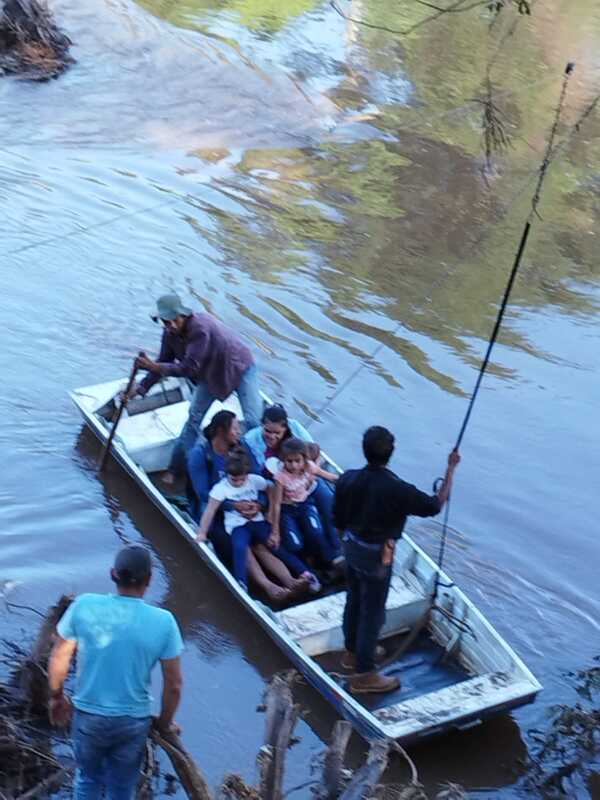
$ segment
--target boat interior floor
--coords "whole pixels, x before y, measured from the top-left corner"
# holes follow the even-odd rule
[[[452,659],[445,659],[445,650],[431,638],[427,631],[423,631],[411,645],[409,650],[399,659],[391,663],[385,663],[381,670],[385,674],[399,678],[401,685],[395,692],[382,694],[360,694],[355,696],[360,703],[370,710],[386,707],[460,683],[472,677]],[[323,669],[334,676],[347,688],[349,670],[341,668],[342,651],[333,651],[313,657]],[[389,656],[399,649],[406,634],[388,637],[382,642]]]

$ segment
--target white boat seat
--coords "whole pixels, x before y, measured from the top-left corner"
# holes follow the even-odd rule
[[[146,413],[122,418],[117,431],[117,437],[133,460],[148,473],[166,469],[168,465],[174,444],[188,416],[189,406],[188,400],[162,407]]]
[[[189,401],[181,402],[158,408],[146,413],[132,416],[124,416],[119,424],[117,437],[133,460],[147,472],[151,473],[167,469],[175,442],[188,418],[189,410]],[[239,419],[243,418],[237,395],[231,395],[225,402],[214,401],[203,420],[202,427],[207,424],[215,413],[223,408],[233,411]]]
[[[345,590],[334,594],[325,596],[279,612],[275,616],[278,622],[289,636],[296,641],[307,655],[312,656],[343,648],[342,619],[346,596]],[[423,593],[413,587],[404,574],[393,574],[386,606],[386,622],[382,630],[383,637],[406,630],[424,613],[427,601]]]

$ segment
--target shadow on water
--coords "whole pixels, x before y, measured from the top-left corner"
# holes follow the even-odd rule
[[[175,614],[187,643],[197,648],[204,662],[214,661],[226,654],[251,664],[266,682],[276,673],[290,668],[290,663],[258,625],[254,623],[218,579],[192,550],[187,542],[153,505],[143,492],[115,461],[110,458],[104,474],[98,474],[97,469],[101,447],[94,435],[86,428],[82,428],[75,445],[76,457],[83,469],[96,474],[102,486],[106,505],[116,534],[125,545],[132,542],[123,532],[120,518],[125,514],[144,543],[151,547],[164,578],[166,589],[159,602]],[[471,729],[444,735],[442,748],[437,738],[410,747],[410,752],[427,787],[444,781],[452,780],[472,788],[510,786],[524,773],[528,752],[519,727],[509,714],[489,719]],[[303,719],[322,742],[327,742],[337,716],[328,703],[303,680],[294,682],[294,699],[301,706]],[[354,733],[348,749],[347,764],[354,770],[364,762],[367,746],[362,738]],[[399,783],[407,779],[406,765],[400,757],[393,756],[386,774],[386,783]],[[251,691],[247,693],[245,702],[250,702]],[[294,759],[293,749],[288,758]]]

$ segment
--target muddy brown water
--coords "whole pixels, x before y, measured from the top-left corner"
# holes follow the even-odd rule
[[[441,470],[459,426],[517,243],[567,59],[577,60],[559,140],[565,141],[550,174],[510,311],[464,443],[452,507],[447,569],[545,684],[537,703],[461,734],[446,735],[413,751],[422,778],[430,787],[440,780],[460,781],[477,797],[517,798],[534,728],[542,728],[554,703],[576,701],[571,672],[589,666],[599,649],[597,481],[600,275],[597,256],[600,173],[600,121],[593,113],[576,137],[569,126],[599,88],[600,11],[593,0],[539,3],[527,19],[506,10],[493,27],[480,9],[420,25],[409,37],[385,32],[413,26],[429,13],[420,5],[352,0],[343,6],[348,15],[373,27],[343,20],[329,4],[303,0],[181,0],[51,1],[51,7],[73,40],[77,65],[59,80],[40,86],[7,79],[0,83],[1,368],[0,435],[4,467],[0,491],[0,586],[6,599],[44,608],[63,591],[110,590],[106,570],[122,542],[144,542],[154,551],[156,571],[150,597],[176,613],[186,639],[184,697],[179,715],[187,744],[214,785],[231,769],[252,780],[263,718],[256,711],[266,680],[289,664],[191,553],[128,478],[113,465],[101,479],[96,472],[98,449],[67,398],[68,389],[125,375],[138,348],[154,349],[159,333],[148,318],[154,297],[173,288],[234,326],[254,347],[266,391],[286,404],[343,467],[360,465],[359,437],[367,424],[384,423],[398,435],[394,468],[426,489]],[[310,688],[297,689],[305,712],[289,762],[288,786],[304,783],[336,717]],[[490,60],[495,97],[514,139],[484,181],[480,116],[486,66]],[[19,639],[31,633],[32,615],[1,605],[2,635]],[[439,525],[422,525],[415,538],[432,553],[437,548]],[[359,764],[365,746],[355,738],[350,761]],[[390,782],[406,776],[400,764],[389,770]]]

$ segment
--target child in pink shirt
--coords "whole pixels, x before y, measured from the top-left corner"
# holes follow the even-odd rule
[[[274,533],[280,537],[282,545],[291,552],[303,551],[314,556],[327,567],[334,567],[339,557],[325,536],[321,520],[311,496],[317,476],[333,481],[337,480],[338,475],[324,470],[308,457],[307,443],[300,439],[293,437],[284,440],[280,450],[281,466],[274,475],[275,489],[271,519]]]

